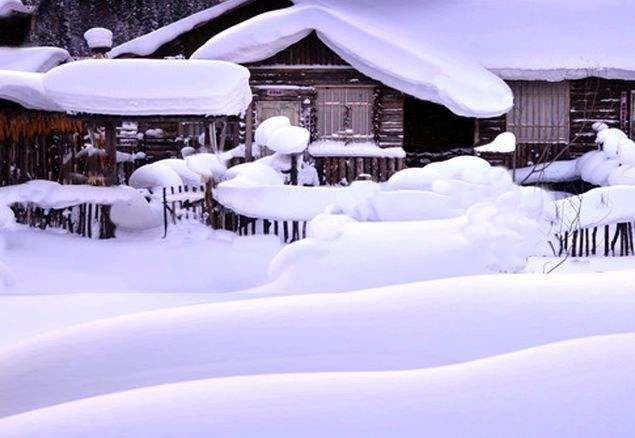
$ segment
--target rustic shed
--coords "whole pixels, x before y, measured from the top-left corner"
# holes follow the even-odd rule
[[[87,124],[90,140],[86,147],[89,153],[100,157],[102,164],[99,175],[94,178],[93,184],[111,185],[117,183],[118,131],[130,123],[142,123],[149,127],[167,123],[182,124],[186,123],[199,125],[204,129],[207,145],[213,148],[223,149],[232,124],[237,131],[239,116],[243,114],[251,101],[248,70],[240,66],[222,61],[138,60],[88,60],[73,62],[57,68],[45,75],[43,82],[44,95],[58,106],[74,114]]]

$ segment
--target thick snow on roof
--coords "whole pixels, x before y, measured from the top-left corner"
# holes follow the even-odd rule
[[[20,104],[26,108],[33,109],[55,111],[61,111],[61,108],[51,101],[44,92],[43,83],[43,73],[36,73],[0,70],[0,99],[6,100]]]
[[[29,8],[23,4],[21,0],[0,0],[0,17],[4,17],[9,15],[15,12],[22,13],[29,13]]]
[[[12,70],[30,72],[45,72],[71,59],[69,53],[64,49],[53,47],[30,47],[22,48],[0,47],[0,70]]]
[[[263,60],[299,41],[314,31],[325,44],[359,71],[387,85],[422,99],[440,103],[460,115],[486,117],[506,113],[512,105],[511,91],[500,79],[460,54],[454,54],[438,45],[429,45],[421,41],[415,49],[407,40],[398,38],[389,28],[381,29],[370,26],[356,16],[340,14],[333,9],[314,6],[294,6],[260,15],[237,25],[215,36],[192,55],[192,59],[218,59],[241,63]]]
[[[439,44],[472,57],[483,66],[505,79],[558,80],[595,76],[618,79],[635,79],[635,60],[630,54],[635,43],[635,34],[629,32],[635,19],[635,11],[632,0],[613,0],[602,2],[595,0],[479,0],[450,0],[418,2],[416,8],[410,0],[295,0],[299,4],[319,4],[346,14],[353,14],[380,28],[390,28],[394,35],[408,38],[415,46],[420,43]]]
[[[59,67],[48,73],[44,79],[44,88],[48,96],[60,106],[71,112],[118,115],[238,115],[245,111],[251,100],[251,91],[249,85],[249,71],[242,66],[220,61],[151,60],[145,59],[124,59],[120,60],[89,60],[73,62]]]
[[[111,58],[116,58],[128,54],[132,54],[140,56],[146,56],[151,54],[157,50],[164,44],[173,40],[179,36],[239,6],[253,0],[226,0],[219,4],[189,16],[149,33],[133,39],[127,42],[113,48],[108,55]]]

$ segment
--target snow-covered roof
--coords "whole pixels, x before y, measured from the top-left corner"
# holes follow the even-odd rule
[[[251,101],[251,91],[249,85],[249,71],[242,66],[221,61],[152,60],[147,59],[124,59],[120,60],[86,60],[65,64],[47,73],[44,79],[44,88],[47,95],[57,104],[70,112],[112,115],[236,115],[243,113]]]
[[[241,23],[215,36],[192,55],[193,59],[218,59],[241,63],[253,62],[266,59],[304,38],[314,31],[327,46],[359,71],[387,85],[421,99],[441,103],[459,115],[486,117],[506,113],[512,107],[512,95],[505,83],[473,61],[434,45],[427,45],[423,42],[414,47],[406,40],[395,35],[388,29],[378,29],[355,17],[338,13],[334,9],[315,6],[294,6],[289,8],[268,12]]]
[[[0,99],[6,100],[17,103],[29,109],[53,111],[61,111],[61,108],[48,98],[43,87],[43,78],[44,74],[40,73],[24,72],[0,70]]]
[[[4,17],[16,12],[19,13],[29,13],[29,8],[23,4],[21,0],[0,0],[0,17]]]
[[[471,57],[485,67],[505,79],[540,80],[554,81],[594,76],[616,79],[635,79],[635,60],[631,54],[635,41],[635,34],[629,31],[635,21],[635,11],[632,0],[612,0],[608,1],[582,0],[452,0],[417,2],[415,7],[412,0],[294,0],[299,4],[319,4],[344,14],[353,15],[381,29],[389,29],[396,37],[409,39],[414,46],[423,43],[434,45],[438,44]]]
[[[111,58],[116,58],[128,54],[133,54],[139,56],[146,56],[151,54],[157,50],[164,44],[173,40],[179,36],[236,8],[254,0],[226,0],[219,4],[191,15],[175,22],[144,35],[140,36],[113,48],[107,55]]]
[[[635,59],[629,55],[635,41],[635,36],[627,32],[635,20],[635,11],[630,0],[613,0],[608,3],[595,0],[577,0],[573,8],[570,2],[562,0],[452,0],[425,2],[414,6],[412,0],[294,0],[296,4],[321,6],[369,23],[376,29],[408,42],[409,47],[416,47],[422,44],[443,47],[470,57],[503,79],[546,80],[554,81],[596,76],[612,79],[635,79]],[[113,57],[128,53],[144,56],[151,53],[167,42],[249,0],[229,0],[117,47],[110,52]],[[591,30],[585,25],[608,14],[612,17],[610,26],[597,26]]]
[[[25,47],[21,48],[5,47],[0,47],[0,70],[12,70],[30,72],[45,72],[65,62],[72,60],[69,54],[65,49],[54,47]]]

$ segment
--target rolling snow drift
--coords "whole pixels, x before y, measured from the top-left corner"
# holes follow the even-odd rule
[[[193,306],[125,316],[72,327],[37,337],[0,352],[0,417],[83,398],[148,386],[205,378],[257,374],[332,371],[372,371],[423,368],[453,364],[574,338],[635,331],[635,294],[626,284],[632,284],[632,272],[605,274],[488,276],[387,287],[383,289],[338,294],[308,295]]]
[[[635,333],[574,340],[453,366],[406,371],[265,375],[196,381],[152,387],[73,402],[0,420],[0,437],[47,438],[51,436],[122,438],[146,436],[178,437],[187,436],[316,436],[418,436],[453,437],[465,436],[474,437],[631,437],[635,432],[635,417],[631,414],[635,400]]]

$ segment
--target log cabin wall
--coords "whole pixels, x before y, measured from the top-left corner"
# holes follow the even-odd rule
[[[565,144],[532,143],[528,144],[520,144],[517,166],[521,167],[533,163],[538,159],[543,162],[553,159],[568,159],[577,157],[588,151],[596,148],[595,140],[596,134],[592,127],[594,122],[603,122],[612,127],[621,129],[632,137],[633,133],[631,125],[633,116],[631,91],[635,89],[635,81],[611,80],[593,77],[569,81],[569,141]],[[485,144],[491,142],[499,134],[507,130],[507,120],[506,115],[478,120],[478,144]],[[496,158],[492,157],[496,164],[504,163]]]
[[[303,103],[301,120],[311,119],[310,128],[313,140],[318,139],[316,112],[316,95],[319,87],[365,87],[372,88],[373,97],[371,118],[372,132],[370,140],[374,140],[380,147],[403,146],[403,107],[404,97],[402,93],[368,77],[353,68],[321,42],[314,31],[304,39],[266,60],[246,65],[250,70],[255,103],[264,100],[296,100]],[[304,112],[306,105],[309,109],[309,116]]]

